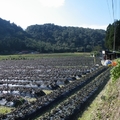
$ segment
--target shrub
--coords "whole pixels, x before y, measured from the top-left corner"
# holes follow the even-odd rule
[[[110,72],[112,81],[115,82],[120,76],[120,59],[118,59],[117,60],[116,59],[117,65],[112,68]]]

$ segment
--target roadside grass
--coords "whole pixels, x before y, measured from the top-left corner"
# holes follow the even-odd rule
[[[120,86],[119,88],[120,84],[120,78],[114,85],[111,79],[104,88],[91,104],[83,113],[82,116],[79,117],[78,120],[120,120]]]

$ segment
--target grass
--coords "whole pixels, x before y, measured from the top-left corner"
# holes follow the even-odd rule
[[[0,106],[0,115],[3,115],[9,113],[15,109],[12,107]],[[36,101],[36,98],[26,98],[27,101],[31,102]]]
[[[51,93],[53,91],[51,90],[43,90],[43,91],[46,95]]]
[[[4,114],[9,113],[14,109],[10,107],[0,106],[0,114]]]
[[[27,59],[41,58],[57,57],[63,57],[74,56],[78,56],[83,55],[88,56],[91,54],[89,53],[48,53],[44,54],[24,54],[10,55],[0,55],[0,60],[14,60]]]
[[[120,79],[116,82],[118,83],[113,84],[111,79],[102,91],[96,98],[92,103],[85,111],[82,115],[78,120],[120,120],[120,86],[119,88],[120,84]]]
[[[24,99],[28,101],[28,102],[32,102],[36,101],[36,98],[32,98],[26,97]]]

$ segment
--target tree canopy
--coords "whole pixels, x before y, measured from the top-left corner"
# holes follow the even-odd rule
[[[46,45],[50,45],[51,47],[50,49],[56,51],[56,52],[77,51],[91,51],[97,48],[102,49],[104,48],[105,35],[105,31],[103,30],[97,30],[87,28],[77,27],[68,27],[64,26],[64,27],[52,24],[45,24],[43,25],[34,25],[28,26],[26,30],[25,31],[29,34],[36,40],[39,42],[42,42],[46,44]],[[47,47],[49,48],[49,46]]]
[[[41,25],[32,25],[27,27],[26,30],[24,30],[19,26],[18,26],[14,23],[10,23],[10,21],[7,21],[0,18],[0,54],[9,54],[18,52],[23,51],[37,51],[41,53],[56,52],[71,52],[82,51],[89,52],[93,50],[99,50],[104,49],[105,35],[105,30],[96,29],[92,29],[79,27],[71,27],[61,26],[55,25],[50,23]]]
[[[114,48],[114,44],[115,46],[115,50],[118,51],[120,50],[120,20],[115,21],[113,24],[109,24],[107,28],[106,33],[105,44],[108,49],[113,50]],[[115,41],[115,45],[114,43]]]

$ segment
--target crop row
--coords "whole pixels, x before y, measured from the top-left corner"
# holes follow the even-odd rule
[[[39,116],[39,120],[46,120],[44,119],[49,120],[72,120],[78,109],[79,112],[84,107],[85,107],[86,100],[87,102],[92,95],[93,97],[93,93],[94,95],[95,93],[99,88],[101,86],[107,82],[109,78],[109,70],[108,70],[106,71],[97,77],[88,84],[86,85],[78,91],[77,91],[72,95],[62,102],[57,106],[56,106],[50,111],[46,113],[40,117]]]
[[[93,58],[79,57],[69,57],[67,58],[54,58],[44,59],[46,58],[31,60],[16,60],[0,61],[0,104],[2,105],[6,105],[8,100],[9,100],[9,102],[13,101],[14,96],[28,97],[32,97],[37,98],[43,96],[41,95],[45,95],[42,90],[51,90],[53,91],[57,89],[62,86],[65,86],[71,82],[72,82],[75,80],[79,79],[86,74],[94,72],[98,67],[94,65]],[[8,96],[10,97],[5,97]]]
[[[86,75],[86,77],[82,78],[83,79],[73,81],[73,82],[68,84],[65,86],[61,88],[59,88],[53,91],[51,94],[43,96],[39,98],[38,98],[36,102],[32,102],[30,105],[27,101],[26,103],[22,105],[14,111],[12,113],[8,114],[5,116],[3,116],[3,119],[7,119],[6,118],[9,120],[14,119],[20,119],[24,120],[35,116],[39,114],[43,111],[45,111],[45,109],[48,109],[50,105],[52,105],[56,102],[60,100],[62,101],[62,99],[66,96],[70,95],[73,91],[77,91],[76,90],[81,88],[93,80],[93,78],[94,78],[98,75],[105,70],[106,70],[106,67],[100,67],[100,68],[93,72],[93,73]]]

